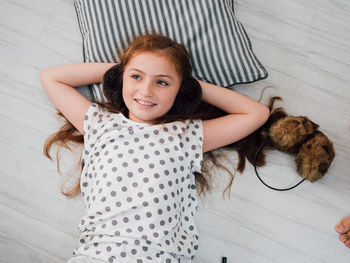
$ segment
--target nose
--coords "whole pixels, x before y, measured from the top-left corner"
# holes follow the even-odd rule
[[[154,92],[153,85],[151,81],[147,81],[143,83],[141,89],[141,94],[146,97],[152,97]]]

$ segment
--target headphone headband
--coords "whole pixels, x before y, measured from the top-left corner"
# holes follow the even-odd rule
[[[254,159],[254,166],[255,172],[259,180],[267,187],[273,190],[280,191],[285,191],[290,190],[296,187],[304,181],[307,177],[304,178],[299,182],[295,185],[291,187],[287,188],[275,188],[265,183],[260,177],[257,171],[256,165],[256,161],[261,150],[266,143],[269,142],[269,139],[265,139],[259,147],[255,154]]]

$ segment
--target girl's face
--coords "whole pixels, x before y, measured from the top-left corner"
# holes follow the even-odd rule
[[[166,57],[154,52],[142,52],[131,59],[125,68],[123,75],[123,87],[122,89],[123,99],[129,111],[129,119],[138,122],[149,123],[153,124],[154,120],[166,114],[172,107],[180,87],[181,81],[180,77],[173,66]]]

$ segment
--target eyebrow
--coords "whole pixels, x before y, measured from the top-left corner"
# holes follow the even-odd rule
[[[174,79],[171,77],[171,76],[163,74],[154,75],[157,77],[166,77],[172,80]],[[132,68],[128,70],[133,70],[138,71],[144,74],[144,72],[140,70],[135,68]]]

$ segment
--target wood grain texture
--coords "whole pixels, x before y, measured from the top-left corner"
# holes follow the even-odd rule
[[[293,115],[304,115],[320,125],[320,129],[334,142],[336,156],[326,176],[315,183],[305,182],[294,190],[282,193],[273,191],[263,186],[256,177],[252,166],[248,165],[243,174],[237,174],[232,187],[230,199],[222,199],[222,192],[228,182],[228,176],[221,170],[215,171],[215,190],[200,203],[197,219],[200,235],[199,254],[194,262],[207,263],[221,262],[221,257],[226,256],[229,262],[269,262],[342,263],[349,262],[350,252],[338,239],[334,226],[342,218],[350,215],[350,133],[349,129],[350,121],[350,2],[346,0],[290,0],[236,0],[235,13],[244,26],[251,40],[254,51],[269,73],[269,78],[252,84],[236,85],[234,89],[252,98],[259,99],[262,88],[269,86],[261,102],[266,103],[269,96],[276,95],[283,97],[283,103],[277,103]],[[0,0],[0,124],[0,168],[1,181],[0,188],[0,262],[12,263],[64,262],[71,257],[79,235],[77,224],[85,209],[81,197],[69,200],[59,193],[60,177],[56,170],[56,164],[43,157],[42,150],[45,139],[60,126],[56,112],[41,86],[39,78],[41,69],[55,65],[82,62],[82,41],[72,0],[45,0],[8,1]],[[272,150],[268,154],[267,165],[259,170],[267,182],[277,187],[292,185],[298,180],[293,157]],[[77,159],[65,151],[62,169],[67,172]],[[235,153],[227,153],[231,163],[236,164],[237,157]]]

